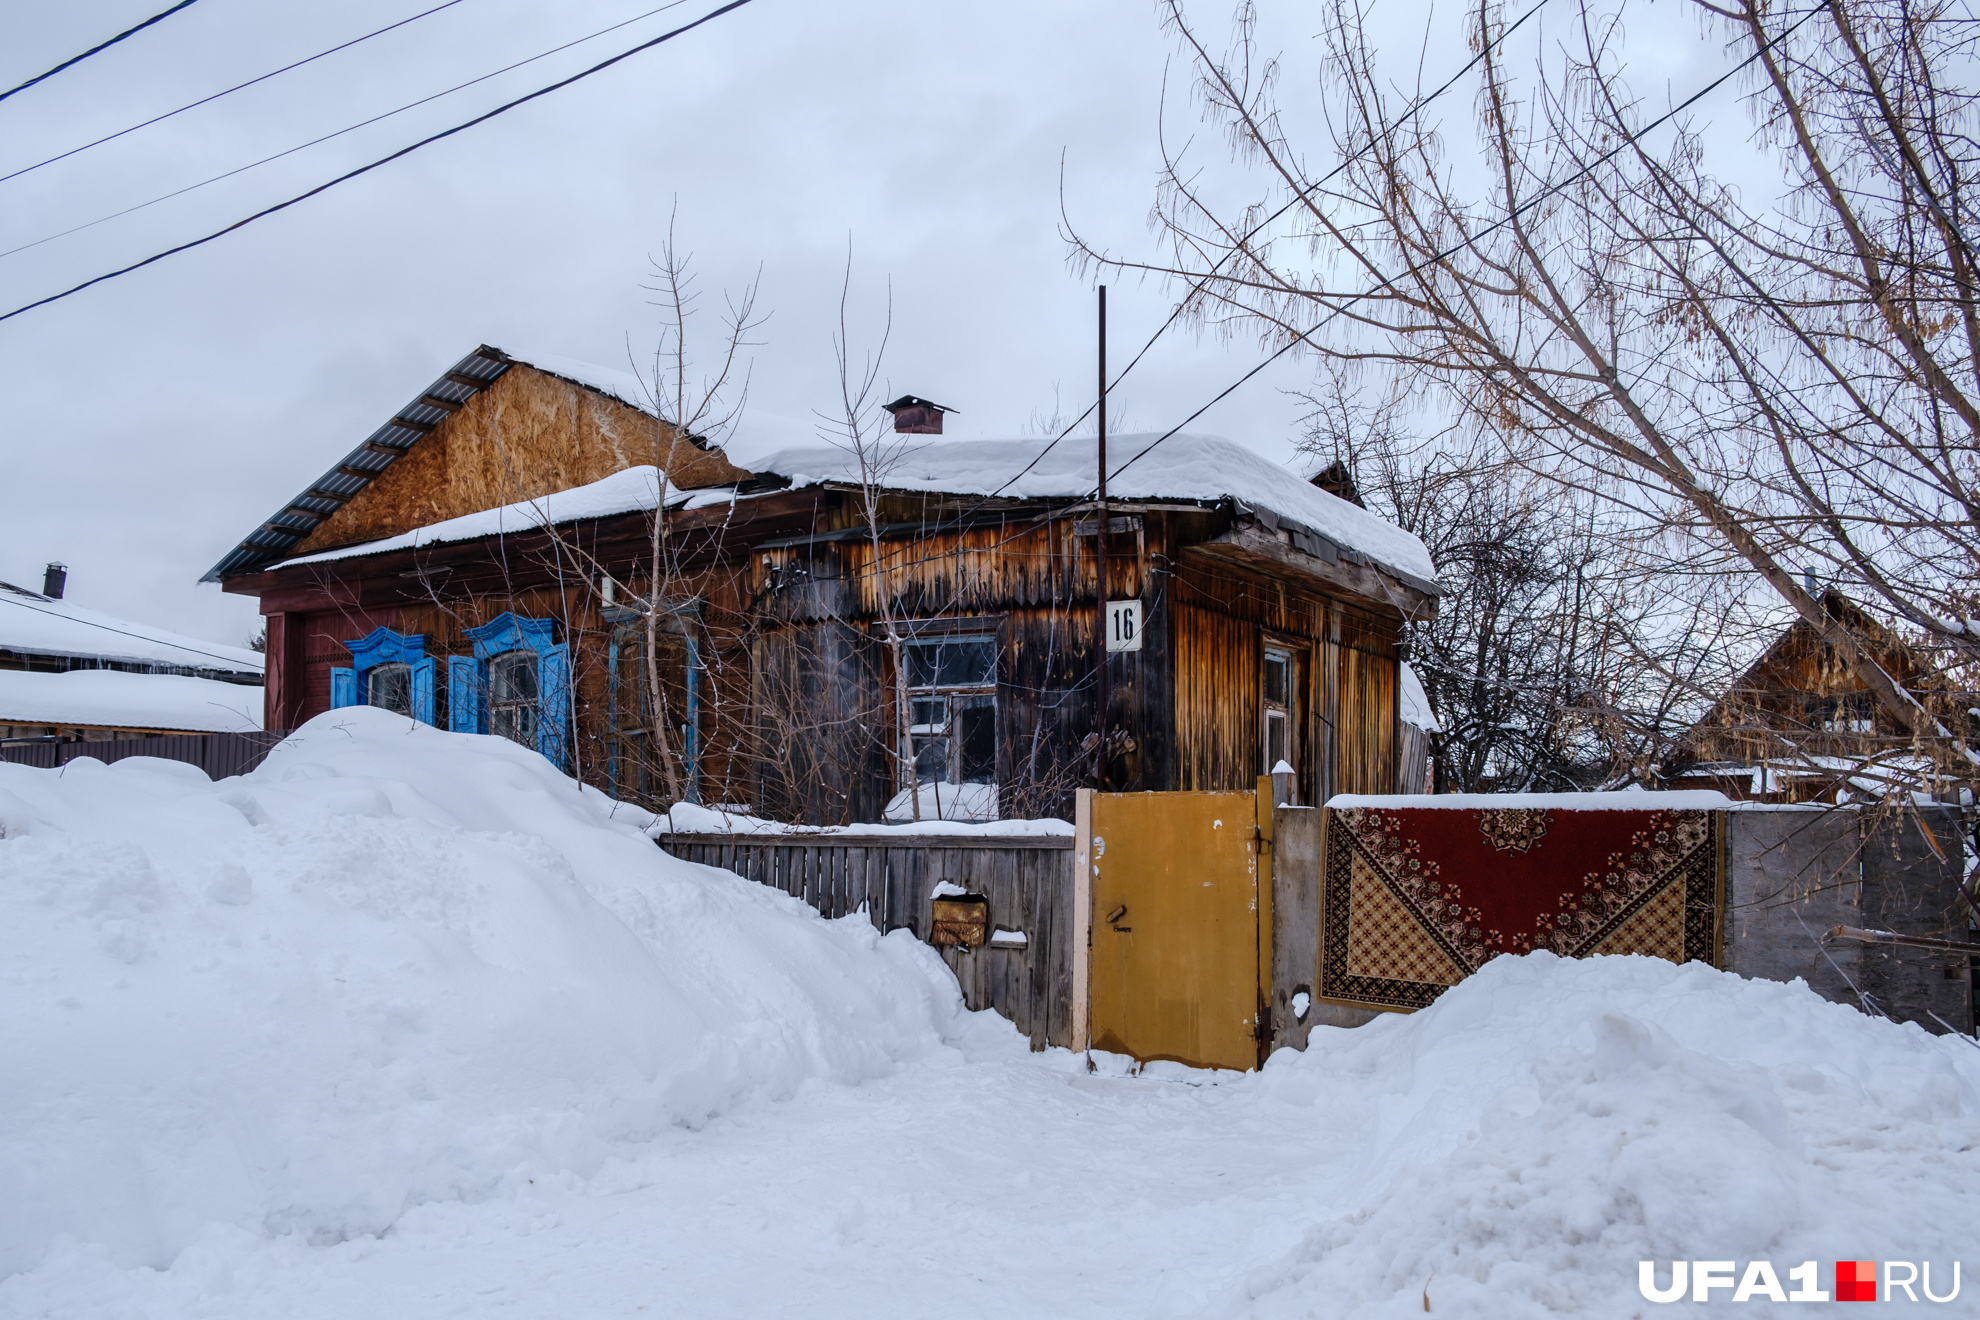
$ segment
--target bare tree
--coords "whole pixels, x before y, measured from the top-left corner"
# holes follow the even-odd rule
[[[1189,282],[1187,310],[1201,323],[1389,374],[1540,475],[1598,493],[1668,540],[1674,572],[1738,573],[1776,597],[1832,645],[1929,770],[1912,788],[1976,778],[1961,696],[1904,688],[1807,582],[1839,583],[1956,670],[1980,659],[1974,582],[1980,579],[1980,300],[1966,182],[1978,169],[1971,74],[1977,31],[1938,0],[1844,0],[1779,12],[1762,0],[1696,0],[1694,11],[1731,57],[1721,83],[1743,79],[1754,147],[1727,161],[1723,132],[1675,110],[1654,114],[1628,88],[1618,47],[1629,0],[1578,0],[1566,45],[1543,51],[1529,79],[1508,65],[1503,11],[1481,0],[1469,16],[1478,83],[1471,144],[1448,147],[1439,125],[1401,104],[1367,39],[1361,0],[1334,0],[1323,17],[1325,115],[1308,134],[1279,101],[1277,62],[1258,51],[1253,7],[1241,4],[1230,44],[1214,50],[1177,0],[1164,0],[1165,19],[1194,70],[1197,99],[1245,175],[1235,199],[1208,181],[1184,148],[1168,150],[1153,212],[1165,252],[1137,261],[1072,237],[1075,259]]]
[[[663,313],[660,331],[641,379],[655,414],[652,449],[657,488],[649,535],[650,577],[648,594],[632,603],[642,615],[644,676],[654,754],[672,801],[687,797],[686,783],[673,742],[674,715],[659,662],[660,629],[677,615],[682,577],[670,531],[669,506],[671,474],[682,457],[682,447],[703,448],[719,443],[733,427],[748,400],[749,368],[742,356],[766,318],[755,313],[761,270],[739,294],[726,296],[714,351],[700,358],[690,333],[700,297],[691,253],[683,253],[676,243],[675,216],[671,215],[659,257],[652,259],[649,281],[644,286]]]
[[[894,742],[892,755],[908,797],[913,821],[922,819],[906,639],[900,627],[894,569],[882,535],[882,499],[888,473],[898,464],[913,438],[893,434],[879,402],[885,351],[891,332],[891,285],[888,292],[887,309],[877,347],[865,352],[855,367],[848,318],[853,262],[849,247],[833,344],[841,402],[835,414],[819,414],[826,438],[852,455],[857,470],[859,513],[866,530],[872,561],[873,589],[892,675]]]

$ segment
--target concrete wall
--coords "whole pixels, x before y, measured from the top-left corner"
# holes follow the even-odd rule
[[[1956,939],[1967,938],[1956,886],[1964,860],[1955,818],[1947,809],[1933,808],[1899,821],[1877,821],[1855,809],[1753,805],[1728,812],[1727,969],[1745,976],[1784,981],[1800,978],[1824,998],[1862,1008],[1861,991],[1879,1011],[1937,1033],[1974,1030],[1971,974],[1966,958],[1914,949],[1839,941],[1823,947],[1819,937],[1839,925]],[[1930,827],[1944,858],[1925,840]]]
[[[1273,965],[1271,1013],[1272,1047],[1304,1049],[1312,1026],[1358,1027],[1381,1015],[1377,1010],[1310,1001],[1318,981],[1321,864],[1325,810],[1279,804],[1274,809],[1273,840]],[[1310,999],[1304,1019],[1294,1012],[1292,999],[1303,990]]]
[[[1280,804],[1274,807],[1272,850],[1272,980],[1270,1048],[1304,1048],[1313,1016],[1311,1000],[1318,978],[1319,880],[1322,810]],[[1300,993],[1307,995],[1309,1007],[1304,1019],[1296,1012],[1292,1001]]]

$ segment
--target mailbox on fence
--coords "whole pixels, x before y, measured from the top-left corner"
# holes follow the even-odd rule
[[[989,913],[987,900],[982,895],[962,893],[937,896],[932,901],[932,918],[929,942],[934,945],[968,949],[981,948],[989,942]]]

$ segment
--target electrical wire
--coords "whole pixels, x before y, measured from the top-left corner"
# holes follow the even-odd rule
[[[464,122],[427,137],[197,239],[182,243],[126,266],[92,278],[70,288],[0,314],[0,323],[213,241],[392,162],[604,70],[636,54],[658,46],[752,2],[748,0],[731,0],[695,20],[640,44],[584,70],[505,103]]]
[[[176,116],[357,45],[463,2],[463,0],[445,0],[440,4],[409,17],[231,87],[71,149],[0,176],[3,183]]]
[[[200,650],[195,647],[164,641],[154,636],[133,632],[85,619],[77,618],[71,614],[45,609],[27,602],[7,596],[0,596],[0,603],[9,604],[71,622],[174,649],[223,661],[231,668],[238,669],[240,662],[237,658]]]
[[[1204,290],[1224,264],[1261,232],[1337,176],[1459,82],[1485,58],[1486,52],[1483,48],[1445,82],[1410,106],[1378,135],[1371,138],[1367,146],[1343,159],[1336,167],[1305,188],[1299,190],[1278,209],[1245,232],[1181,300],[1125,367],[1109,382],[1109,392],[1131,373],[1156,342],[1181,318],[1193,298]],[[1034,459],[987,498],[993,498],[1030,471],[1097,408],[1097,401],[1089,406]],[[1502,32],[1497,40],[1504,41],[1547,5],[1549,0],[1539,0]]]
[[[0,258],[11,256],[177,197],[377,123],[600,37],[627,26],[684,4],[687,0],[670,0],[658,7],[571,41],[385,112],[266,157],[101,217],[0,252]]]
[[[1484,229],[1350,297],[1307,330],[1297,333],[1286,343],[1108,474],[1110,481],[1159,446],[1359,302],[1372,297],[1401,280],[1443,262],[1500,229],[1535,206],[1588,175],[1744,71],[1769,50],[1784,41],[1812,17],[1827,10],[1827,2],[1803,11],[1795,22],[1722,75],[1649,124],[1621,138],[1616,146],[1579,170],[1545,188]],[[1038,525],[1095,499],[1100,488],[1096,485],[1056,509],[1028,517],[1020,529],[975,552],[990,551],[1035,529]],[[1015,476],[957,516],[960,521],[1017,480]],[[1017,475],[1030,471],[1043,456],[1043,451]],[[900,567],[910,567],[924,560],[917,557]],[[1069,426],[1051,445],[1071,434]]]
[[[46,80],[190,6],[196,0],[180,0],[167,9],[30,79],[0,93],[0,102]]]
[[[1348,298],[1309,329],[1302,331],[1180,422],[1108,474],[1109,481],[1113,479],[1293,349],[1360,302],[1374,296],[1402,280],[1445,261],[1503,227],[1562,190],[1587,177],[1603,165],[1744,71],[1814,16],[1829,9],[1827,2],[1804,11],[1796,21],[1731,69],[1646,126],[1622,137],[1614,148],[1531,197],[1482,230]],[[1097,495],[1098,485],[1086,499]]]

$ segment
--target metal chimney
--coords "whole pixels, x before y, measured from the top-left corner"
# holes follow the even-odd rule
[[[882,407],[894,416],[894,429],[897,434],[918,434],[939,435],[943,433],[943,414],[957,410],[911,395],[906,395]]]
[[[52,599],[61,600],[64,594],[67,575],[66,565],[59,562],[51,562],[46,565],[42,594]]]

